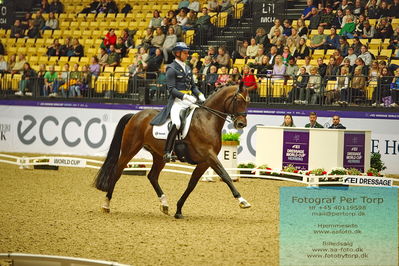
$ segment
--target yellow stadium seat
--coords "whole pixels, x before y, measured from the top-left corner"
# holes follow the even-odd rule
[[[51,56],[50,58],[49,56],[48,62],[52,64],[56,64],[54,63],[58,62],[58,56]]]
[[[89,59],[91,58],[87,57],[81,57],[80,59],[80,63],[81,65],[85,65],[89,64],[90,60]]]
[[[109,30],[110,28],[109,26],[109,22],[105,21],[101,21],[100,23],[99,21],[99,29],[104,30]]]
[[[68,62],[69,61],[69,57],[65,56],[62,56],[60,57],[58,62],[64,64]]]
[[[85,30],[90,29],[90,22],[86,21],[82,21],[80,24],[80,28],[81,30]]]
[[[46,39],[41,38],[43,39],[37,39],[35,45],[37,46],[35,47],[40,47],[44,46],[45,40]]]
[[[372,94],[375,88],[378,86],[378,82],[376,81],[370,81],[366,89],[366,95],[368,100],[372,99]]]
[[[379,56],[380,57],[390,58],[392,55],[392,50],[390,49],[386,49],[388,50],[381,50]]]
[[[118,13],[115,18],[117,19],[115,20],[121,21],[119,20],[124,20],[125,18],[125,14],[123,13]]]
[[[97,13],[96,20],[99,21],[104,20],[106,16],[106,14],[104,13],[99,13],[98,15]]]
[[[73,31],[71,30],[65,30],[63,31],[63,35],[64,39],[66,37],[71,37],[73,33]]]
[[[72,64],[78,63],[80,58],[78,57],[70,57],[69,62]]]
[[[18,54],[22,54],[26,55],[27,51],[27,47],[17,47],[17,52]]]
[[[82,36],[82,31],[80,30],[74,30],[72,34],[73,38],[78,38],[79,40]]]
[[[95,21],[91,21],[89,24],[91,29],[94,30],[98,30],[99,28],[99,22]]]
[[[69,29],[70,26],[70,22],[68,21],[61,21],[59,25],[61,29]]]
[[[336,82],[335,80],[328,80],[325,90],[327,91],[336,89],[335,88]]]
[[[245,64],[245,59],[235,59],[233,66],[236,67],[237,67],[241,69]]]
[[[70,28],[73,30],[81,28],[80,27],[80,22],[76,21],[72,21],[70,24]]]
[[[399,59],[394,59],[393,61],[392,59],[390,63],[393,64],[399,65]]]
[[[77,15],[77,19],[80,21],[82,21],[86,19],[86,14],[80,13]]]
[[[112,88],[112,82],[113,78],[111,77],[111,73],[107,72],[104,72],[100,74],[95,85],[95,92],[98,93],[102,93]]]
[[[91,48],[87,49],[86,57],[87,56],[93,56],[97,55],[98,51],[98,48]]]
[[[88,15],[87,13],[86,20],[87,21],[89,21],[90,22],[95,20],[95,14],[93,13],[89,13]]]
[[[235,6],[235,10],[234,17],[237,19],[241,18],[243,14],[244,8],[244,3],[235,3],[234,6]]]
[[[117,93],[122,94],[126,93],[128,89],[128,85],[129,77],[123,75],[123,73],[116,73],[114,78],[114,82],[115,88],[114,88]]]
[[[128,28],[129,23],[125,21],[121,21],[123,22],[119,22],[119,28],[122,29]]]
[[[104,72],[109,72],[110,73],[114,72],[114,67],[105,67],[104,70]]]
[[[24,44],[28,47],[31,47],[35,45],[36,39],[30,38],[28,39],[26,39],[26,43]]]
[[[39,61],[39,57],[37,56],[32,56],[29,58],[29,62],[32,64],[37,64]]]
[[[29,48],[28,46],[27,53],[27,54],[32,55],[36,55],[37,53],[37,48],[32,46],[30,46]]]
[[[47,48],[43,47],[39,47],[38,49],[37,47],[37,55],[39,56],[46,55],[47,52]]]

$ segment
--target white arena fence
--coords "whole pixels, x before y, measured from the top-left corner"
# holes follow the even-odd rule
[[[126,264],[122,264],[115,262],[106,261],[98,260],[94,260],[82,258],[78,258],[62,256],[43,255],[37,254],[13,253],[0,253],[0,260],[8,260],[12,261],[12,265],[17,266],[35,266],[39,265],[52,266],[129,266]]]
[[[286,181],[294,182],[303,184],[309,187],[316,187],[321,184],[326,185],[349,185],[343,181],[323,181],[323,179],[334,179],[341,178],[342,180],[348,178],[359,178],[359,176],[341,175],[325,175],[321,176],[311,175],[307,175],[299,173],[286,172],[279,170],[268,170],[266,171],[276,175],[264,175],[265,169],[253,168],[255,169],[241,168],[224,168],[234,180],[240,177],[266,179]],[[33,166],[42,165],[69,167],[74,167],[99,169],[104,161],[82,158],[58,156],[41,156],[29,157],[23,156],[21,157],[0,153],[0,163],[4,163],[19,166],[20,169],[28,169]],[[165,167],[162,171],[187,175],[191,175],[195,167],[187,165],[172,163],[167,163]],[[133,161],[128,164],[133,167],[124,168],[124,171],[133,171],[142,170],[149,171],[151,168],[152,162]],[[378,187],[392,187],[399,188],[399,186],[393,184],[395,183],[399,183],[399,179],[395,179],[382,177],[367,176],[360,176],[369,179],[377,179],[391,185],[378,185]],[[203,180],[207,180],[218,176],[212,169],[208,169],[203,176]],[[374,185],[355,183],[351,183],[351,185],[362,186],[372,186]],[[254,173],[252,174],[242,174],[238,172],[245,170]],[[137,165],[144,165],[147,167],[140,167]]]

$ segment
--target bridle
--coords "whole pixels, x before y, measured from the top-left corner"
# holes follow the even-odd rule
[[[197,105],[201,108],[204,109],[220,118],[229,122],[235,122],[241,115],[241,117],[245,117],[247,116],[247,112],[236,112],[238,99],[240,98],[245,101],[243,102],[249,103],[250,100],[248,96],[246,97],[245,97],[237,90],[235,94],[233,96],[226,98],[226,99],[223,104],[225,108],[225,106],[229,99],[232,98],[230,102],[225,110],[229,110],[232,104],[233,106],[233,111],[232,113],[222,112],[206,106],[202,104],[203,105]]]

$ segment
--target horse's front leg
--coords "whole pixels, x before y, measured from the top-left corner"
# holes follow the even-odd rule
[[[240,195],[240,194],[235,187],[229,175],[222,165],[218,158],[214,155],[210,155],[208,158],[209,164],[211,168],[215,171],[228,186],[230,189],[233,195],[239,202],[239,206],[242,208],[248,208],[252,206]]]

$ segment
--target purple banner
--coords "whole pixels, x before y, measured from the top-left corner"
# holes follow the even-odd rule
[[[345,132],[344,139],[344,153],[343,164],[344,168],[355,168],[364,173],[364,165],[365,143],[365,133],[357,133]]]
[[[309,131],[304,131],[284,130],[283,143],[283,167],[290,165],[292,165],[299,170],[308,170],[309,152]]]

